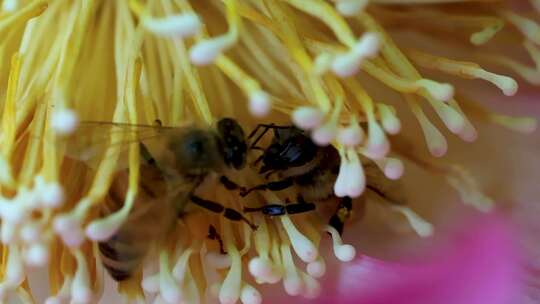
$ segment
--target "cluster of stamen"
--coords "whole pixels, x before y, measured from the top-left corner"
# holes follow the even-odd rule
[[[359,198],[367,193],[366,161],[375,164],[388,180],[398,180],[403,174],[405,161],[411,162],[447,181],[467,204],[488,212],[494,205],[464,168],[421,157],[396,140],[404,127],[399,110],[409,109],[421,128],[429,153],[440,158],[449,150],[446,138],[426,112],[426,104],[448,130],[465,141],[474,141],[478,134],[470,120],[494,123],[517,131],[532,132],[536,126],[534,119],[496,114],[458,94],[460,87],[421,75],[425,70],[462,78],[484,80],[512,97],[519,87],[513,78],[489,71],[486,66],[496,65],[511,70],[530,84],[540,85],[540,27],[535,20],[490,3],[482,13],[461,14],[439,8],[436,4],[455,1],[434,0],[418,7],[416,1],[338,0],[269,0],[131,1],[2,0],[0,14],[0,83],[3,105],[0,140],[0,210],[3,257],[0,301],[13,293],[24,301],[30,298],[26,267],[49,266],[51,295],[45,303],[90,302],[102,296],[104,271],[96,244],[111,238],[127,219],[137,197],[140,159],[136,145],[129,145],[129,184],[123,208],[104,217],[97,216],[113,179],[124,142],[134,142],[132,133],[112,132],[99,141],[110,143],[93,171],[72,160],[67,139],[86,120],[100,120],[131,124],[150,124],[156,119],[173,126],[191,119],[210,126],[218,116],[234,116],[244,125],[254,124],[252,117],[241,118],[245,108],[257,118],[269,115],[272,111],[286,114],[291,123],[305,131],[318,146],[335,145],[342,161],[333,189],[336,197]],[[261,303],[263,296],[257,285],[282,283],[286,294],[315,298],[324,290],[318,280],[325,275],[328,257],[321,256],[322,238],[331,238],[335,258],[344,263],[356,259],[356,248],[343,242],[337,230],[315,213],[269,217],[257,212],[245,215],[258,226],[255,231],[243,223],[234,223],[192,205],[184,218],[178,220],[175,236],[153,254],[143,272],[119,284],[119,291],[132,301],[145,302],[145,292],[166,303],[194,303],[218,301],[222,303]],[[482,64],[443,57],[412,45],[399,47],[393,36],[396,24],[404,24],[429,38],[433,34],[424,29],[438,29],[458,40],[464,32],[472,46],[481,47],[499,34],[513,39],[516,31],[535,65],[531,67],[505,55],[481,52]],[[287,200],[285,196],[267,190],[249,201],[232,192],[216,190],[225,207],[239,210]],[[405,205],[384,202],[379,206],[402,215],[419,237],[432,236],[434,227]],[[208,227],[215,222],[220,241],[208,237]],[[403,10],[380,4],[394,2],[410,5]],[[386,100],[373,92],[386,89],[394,95]],[[540,12],[539,1],[530,2]]]

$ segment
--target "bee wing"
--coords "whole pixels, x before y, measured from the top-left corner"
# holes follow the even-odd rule
[[[66,156],[82,161],[92,168],[96,168],[102,160],[113,155],[106,152],[116,150],[119,155],[117,165],[118,169],[127,168],[129,158],[127,154],[131,145],[142,143],[146,145],[150,145],[154,142],[167,137],[171,132],[183,129],[186,126],[171,127],[152,125],[124,123],[95,121],[83,121],[72,135],[60,139],[65,145],[65,152]]]

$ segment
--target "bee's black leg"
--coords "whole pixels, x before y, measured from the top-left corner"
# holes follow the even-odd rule
[[[140,141],[139,147],[140,155],[142,158],[146,163],[147,164],[151,166],[157,166],[156,160],[153,157],[146,146],[141,142]]]
[[[332,216],[329,221],[329,225],[336,229],[340,235],[342,234],[345,222],[351,215],[352,211],[352,199],[349,197],[343,197],[340,201],[338,207],[336,211]]]
[[[235,190],[246,191],[245,187],[239,185],[233,181],[231,180],[226,176],[222,175],[220,178],[220,183],[228,190]]]
[[[272,216],[279,216],[287,214],[296,214],[308,212],[315,210],[315,204],[313,203],[300,202],[300,203],[285,205],[275,204],[271,204],[256,208],[247,208],[249,207],[244,208],[244,212],[248,213],[251,212],[261,212],[265,215]]]
[[[208,234],[208,238],[212,240],[216,240],[219,243],[220,251],[221,254],[227,254],[227,253],[224,249],[223,241],[220,235],[217,231],[215,227],[212,225],[210,225],[209,228]]]
[[[269,130],[274,129],[272,130],[279,129],[287,129],[292,127],[290,126],[280,126],[272,124],[258,124],[252,132],[248,135],[247,139],[249,140],[253,137],[254,137],[260,128],[264,128],[264,129],[255,140],[251,143],[250,148],[251,149],[255,148],[255,146],[260,140]]]
[[[221,214],[222,212],[224,217],[232,221],[243,221],[250,226],[253,230],[257,230],[257,226],[252,223],[239,212],[233,209],[224,207],[222,204],[212,201],[204,199],[194,195],[191,195],[190,198],[191,201],[198,206],[213,212]]]
[[[266,190],[277,191],[286,189],[292,186],[293,186],[294,182],[293,178],[290,177],[285,179],[258,185],[246,190],[241,192],[240,195],[243,197],[247,196],[250,192],[258,190]]]

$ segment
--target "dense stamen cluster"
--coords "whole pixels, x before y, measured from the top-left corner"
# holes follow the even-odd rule
[[[399,139],[405,126],[400,112],[409,109],[419,124],[431,155],[441,157],[449,149],[446,138],[433,121],[439,119],[449,131],[465,141],[474,141],[478,134],[472,122],[489,122],[528,133],[537,127],[533,118],[499,115],[469,100],[460,88],[423,73],[484,80],[511,97],[519,89],[515,79],[488,70],[494,66],[505,68],[531,84],[540,85],[540,28],[535,17],[513,11],[502,1],[478,1],[300,0],[132,0],[126,1],[2,0],[0,14],[0,96],[3,106],[0,139],[0,210],[3,256],[1,268],[0,301],[13,294],[27,302],[32,298],[25,267],[49,266],[51,296],[46,303],[89,302],[102,296],[104,272],[96,244],[111,237],[128,218],[138,194],[140,157],[133,132],[100,133],[99,129],[85,130],[78,128],[80,123],[89,120],[151,125],[157,118],[166,126],[182,125],[187,121],[210,125],[220,116],[234,117],[247,128],[256,124],[253,116],[271,121],[286,121],[306,131],[318,146],[335,145],[341,158],[338,176],[333,189],[336,197],[364,198],[369,180],[365,165],[372,162],[390,181],[401,178],[406,160],[444,179],[458,191],[463,201],[487,212],[494,205],[464,168],[419,156]],[[256,285],[282,283],[286,294],[316,298],[322,289],[317,279],[326,273],[326,263],[319,250],[322,237],[331,237],[335,257],[344,263],[355,259],[356,249],[342,240],[338,232],[318,212],[270,218],[258,212],[245,215],[259,227],[254,231],[244,223],[233,223],[192,205],[177,223],[176,234],[154,253],[143,273],[119,284],[119,292],[134,301],[145,302],[144,291],[168,303],[198,303],[218,300],[222,303],[261,303],[263,296]],[[265,190],[248,200],[215,185],[203,192],[220,198],[225,207],[241,211],[246,207],[256,208],[296,196],[295,188],[280,194]],[[123,208],[102,218],[99,211],[121,162],[131,169]],[[434,227],[403,204],[385,203],[379,205],[402,216],[420,237],[432,235]],[[521,46],[536,65],[529,66],[516,59],[486,47],[487,43]],[[69,134],[85,131],[75,137],[82,142],[84,135],[93,139],[97,154],[74,155],[67,140]],[[440,48],[440,53],[414,43],[397,43],[401,28],[416,32],[418,39]],[[234,177],[245,184],[265,181],[252,167]],[[463,51],[466,47],[479,49],[462,57],[445,56],[443,50]],[[208,237],[208,227],[215,222],[220,239]],[[531,0],[531,5],[540,12],[540,2]],[[129,158],[122,155],[123,147],[128,147]],[[99,158],[96,166],[90,165],[90,158]],[[442,32],[449,41],[436,40]],[[73,161],[74,156],[86,162]],[[436,118],[426,112],[433,110]]]

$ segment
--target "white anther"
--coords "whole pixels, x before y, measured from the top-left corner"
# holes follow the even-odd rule
[[[19,286],[23,281],[25,277],[25,272],[24,270],[22,256],[19,247],[16,245],[10,245],[8,249],[8,255],[7,268],[5,271],[5,279],[4,277],[5,282],[12,286]]]
[[[332,55],[333,54],[325,53],[320,53],[315,59],[315,61],[313,65],[313,72],[317,75],[322,75],[328,71],[331,67],[332,63],[334,59]]]
[[[85,232],[86,236],[92,240],[97,241],[103,241],[108,239],[114,235],[114,234],[124,222],[126,218],[126,213],[120,212],[116,212],[104,218],[97,219],[92,222],[86,227]]]
[[[0,231],[0,235],[2,243],[6,245],[6,244],[10,244],[15,241],[17,236],[16,233],[18,228],[17,225],[11,222],[7,221],[3,220],[5,221],[0,222],[1,227]]]
[[[293,113],[292,118],[294,124],[301,129],[306,130],[310,130],[316,128],[322,124],[324,116],[320,109],[313,107],[309,107],[303,106],[295,109]]]
[[[41,243],[38,243],[31,245],[28,249],[25,254],[25,260],[27,265],[36,267],[45,266],[47,263],[49,259],[49,251],[47,247],[43,244]]]
[[[336,75],[343,78],[351,76],[355,74],[359,70],[360,66],[364,59],[374,57],[379,50],[380,42],[377,34],[369,32],[363,35],[352,49],[348,52],[344,54],[336,56],[332,64],[332,69]]]
[[[159,273],[157,273],[152,275],[146,276],[144,277],[141,284],[144,291],[145,291],[149,293],[156,293],[159,291],[160,285],[160,277]]]
[[[416,81],[417,85],[425,89],[435,100],[444,102],[448,101],[452,99],[454,95],[454,88],[452,85],[444,83],[439,83],[429,79],[421,79]]]
[[[190,50],[190,59],[192,63],[196,65],[201,66],[207,65],[213,63],[217,57],[234,43],[230,36],[226,35],[222,35],[214,38],[203,40],[194,45]]]
[[[70,134],[74,132],[78,126],[79,121],[77,113],[75,111],[65,108],[53,111],[51,121],[51,126],[58,134],[62,135],[66,135]]]
[[[348,168],[347,180],[346,187],[346,193],[348,197],[354,198],[358,197],[364,192],[366,184],[366,179],[363,168],[362,164],[358,161],[350,161]],[[353,152],[351,153],[357,153]]]
[[[337,10],[341,15],[350,17],[358,15],[361,11],[363,11],[369,0],[339,0],[335,5]]]
[[[288,295],[292,296],[296,296],[301,294],[304,288],[304,285],[302,280],[301,280],[299,276],[289,276],[286,274],[284,279],[283,280],[283,285],[285,290]]]
[[[261,90],[259,90],[250,94],[249,99],[249,110],[252,115],[256,117],[263,117],[267,115],[271,111],[272,106],[270,98],[267,93]]]
[[[384,133],[379,124],[375,122],[371,122],[369,125],[367,146],[366,147],[366,152],[370,158],[375,159],[379,159],[384,157],[388,152],[390,148],[389,143]]]
[[[18,0],[4,0],[2,4],[2,11],[7,12],[13,12],[17,9],[18,5]]]
[[[248,284],[244,284],[244,285],[241,291],[241,295],[240,298],[243,304],[258,304],[262,303],[262,297],[259,291],[252,286]]]
[[[230,267],[231,265],[231,260],[229,256],[230,255],[216,253],[214,252],[210,252],[206,254],[206,259],[210,266],[216,269],[225,269]]]
[[[248,269],[251,274],[257,279],[271,284],[276,283],[281,279],[281,272],[274,266],[270,260],[260,257],[256,257],[251,259],[248,265]]]
[[[330,144],[334,139],[336,136],[338,129],[337,131],[337,126],[335,122],[331,121],[328,122],[322,126],[317,128],[313,131],[311,135],[313,142],[319,146],[326,146]]]
[[[186,274],[188,271],[189,264],[189,259],[192,253],[192,249],[186,249],[178,259],[172,271],[172,275],[177,281],[178,282],[183,282],[185,279]],[[206,257],[208,260],[208,255]]]
[[[22,240],[28,244],[34,243],[35,242],[39,240],[42,229],[39,225],[31,223],[27,223],[22,226],[22,227],[20,231],[20,236]]]
[[[316,278],[320,278],[325,275],[326,269],[326,265],[323,258],[319,256],[316,261],[312,262],[307,265],[307,273],[311,276]]]
[[[236,248],[229,246],[228,248],[231,259],[231,266],[222,284],[221,288],[219,292],[219,300],[221,304],[234,304],[239,298],[240,300],[242,283],[241,280],[241,268],[242,262],[239,254]]]
[[[65,244],[71,247],[78,247],[84,240],[84,232],[81,228],[81,224],[78,219],[71,215],[58,215],[54,220],[53,225],[54,229],[62,238]]]
[[[54,208],[61,206],[65,199],[64,192],[63,188],[59,184],[55,183],[50,183],[45,185],[41,190],[40,197],[42,202],[44,206]]]
[[[355,248],[351,245],[347,244],[343,244],[342,240],[338,232],[334,228],[330,226],[325,226],[325,230],[330,233],[333,243],[333,248],[335,256],[342,262],[347,262],[351,261],[355,258],[356,254]]]
[[[193,36],[199,32],[202,24],[200,19],[197,14],[193,13],[182,13],[184,14],[172,15],[161,18],[143,18],[143,26],[149,31],[159,36],[172,37],[184,38]]]
[[[334,192],[337,197],[343,197],[347,196],[347,180],[349,173],[348,174],[349,168],[348,161],[345,156],[341,156],[340,166],[338,176],[334,184]]]
[[[403,175],[404,171],[404,167],[403,163],[400,159],[394,158],[384,158],[386,159],[378,160],[374,160],[377,164],[383,171],[386,177],[393,180],[397,180],[398,179]]]
[[[288,216],[282,216],[281,219],[283,225],[291,241],[291,244],[295,252],[301,260],[307,263],[313,262],[317,259],[318,255],[318,251],[314,244],[295,227],[293,223]]]
[[[405,216],[407,220],[415,232],[421,237],[430,237],[433,233],[433,226],[429,223],[423,219],[409,208],[405,207],[397,206],[392,206],[392,209],[400,213]]]
[[[15,225],[21,223],[27,215],[26,209],[24,205],[18,203],[24,203],[20,201],[15,201],[13,202],[0,202],[0,215],[3,221],[11,223]]]
[[[321,293],[322,289],[320,283],[314,278],[309,275],[302,273],[302,277],[304,284],[304,290],[302,294],[302,296],[308,299],[315,299],[319,297]]]
[[[394,135],[399,133],[401,129],[401,123],[400,121],[394,113],[391,107],[383,104],[378,104],[378,107],[380,114],[382,126],[387,133],[390,134]]]
[[[77,301],[77,303],[91,303],[93,295],[90,287],[89,274],[88,272],[85,258],[83,254],[80,250],[75,251],[75,256],[77,263],[77,267],[71,287],[71,296],[73,300]]]
[[[347,127],[348,128],[339,129],[338,134],[338,142],[342,144],[347,147],[353,147],[357,146],[363,141],[364,137],[364,132],[360,126],[356,123],[354,123]]]

